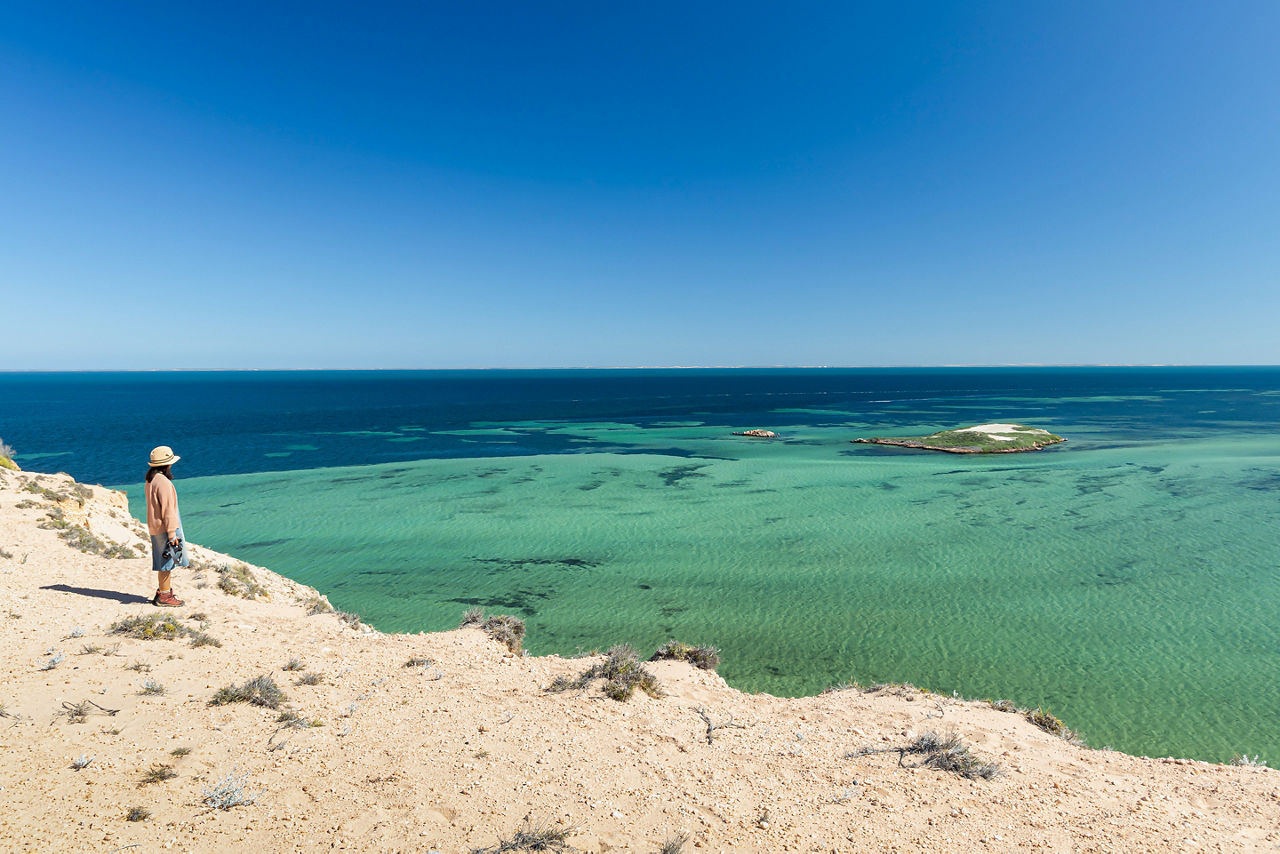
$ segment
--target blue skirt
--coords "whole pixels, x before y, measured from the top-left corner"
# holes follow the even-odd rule
[[[182,528],[178,527],[176,531],[176,536],[179,541],[178,546],[170,546],[167,534],[151,535],[151,544],[153,572],[170,571],[176,567],[189,567],[189,557],[186,550],[185,539]]]

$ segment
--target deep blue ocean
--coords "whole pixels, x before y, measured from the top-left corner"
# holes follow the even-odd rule
[[[1205,431],[1280,428],[1276,398],[1261,393],[1280,389],[1280,367],[1124,368],[998,368],[388,371],[116,373],[0,373],[0,437],[18,450],[19,460],[34,469],[65,471],[84,481],[119,485],[141,478],[151,446],[169,443],[184,457],[181,476],[190,477],[414,460],[636,450],[625,444],[584,444],[562,434],[539,430],[488,438],[448,433],[480,424],[624,421],[642,426],[692,418],[737,427],[763,422],[773,427],[848,423],[850,412],[891,432],[900,426],[904,408],[946,427],[972,417],[974,403],[1001,398],[1001,411],[1017,411],[1041,424],[1099,423],[1120,436],[1149,435],[1189,428]],[[690,456],[690,449],[676,445],[662,450],[674,456]],[[403,441],[405,429],[418,433],[422,441]],[[290,445],[308,445],[306,452],[288,450]]]

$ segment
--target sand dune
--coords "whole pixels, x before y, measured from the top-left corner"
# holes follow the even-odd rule
[[[256,566],[221,590],[216,567],[241,562],[197,548],[206,570],[175,574],[175,587],[188,606],[165,612],[147,603],[153,587],[140,524],[129,518],[122,495],[99,488],[79,488],[68,476],[0,471],[0,849],[18,851],[289,850],[460,851],[495,846],[522,826],[568,830],[567,843],[580,851],[652,851],[685,834],[684,851],[1277,850],[1280,845],[1280,775],[1272,769],[1133,757],[1074,745],[991,705],[898,688],[867,692],[854,688],[799,700],[739,693],[713,674],[676,661],[650,664],[666,695],[616,702],[592,687],[550,694],[543,689],[557,676],[575,676],[598,659],[517,656],[476,628],[420,635],[385,635],[312,611],[320,594]],[[1000,765],[993,780],[970,779],[882,752],[850,757],[850,752],[906,745],[928,731],[959,734],[977,758]],[[201,635],[145,640],[110,633],[113,623],[156,613],[220,643],[196,645]],[[210,705],[218,690],[266,675],[288,696],[276,709],[244,703]],[[230,776],[254,802],[224,810],[207,805],[206,794]],[[60,536],[90,548],[132,547],[134,559],[88,554]],[[289,729],[278,720],[283,709],[316,726]],[[141,821],[125,820],[134,806],[150,814]],[[260,584],[258,599],[232,594]]]

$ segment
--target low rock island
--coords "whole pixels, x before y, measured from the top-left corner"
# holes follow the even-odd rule
[[[853,443],[869,443],[963,454],[1009,453],[1035,451],[1067,440],[1040,428],[1008,423],[992,423],[940,431],[926,436],[897,438],[877,437],[854,439]]]
[[[759,428],[755,428],[743,431],[735,431],[732,435],[739,436],[743,436],[757,438],[776,438],[779,436],[776,432]]]

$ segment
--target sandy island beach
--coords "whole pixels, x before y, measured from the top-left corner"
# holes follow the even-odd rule
[[[566,842],[576,850],[654,852],[684,836],[683,851],[1273,851],[1280,847],[1280,773],[1269,768],[1138,757],[1081,747],[1043,731],[1019,713],[903,687],[851,688],[796,700],[740,693],[713,673],[682,662],[650,663],[665,696],[610,700],[598,687],[553,694],[544,690],[557,676],[574,677],[602,659],[518,656],[476,628],[420,635],[385,635],[317,611],[318,592],[255,566],[220,589],[218,566],[242,566],[234,558],[195,548],[204,570],[175,572],[174,585],[187,606],[160,610],[147,602],[153,587],[142,526],[128,515],[124,495],[98,487],[77,489],[70,477],[0,470],[0,848],[7,851],[466,851],[497,846],[523,826],[568,830]],[[1000,766],[993,779],[969,779],[881,751],[909,744],[926,732],[957,733],[978,759]],[[276,709],[244,703],[210,705],[217,691],[266,675],[287,695]],[[110,631],[122,619],[173,616],[187,633],[175,639],[140,639]],[[231,775],[254,802],[223,810],[207,805],[206,794]],[[94,535],[99,552],[116,544],[133,549],[133,559],[85,553],[78,526]],[[244,598],[246,580],[261,587],[256,598]],[[281,711],[294,711],[296,728],[281,723]],[[57,507],[64,527],[48,526]],[[127,821],[135,806],[149,815]]]

